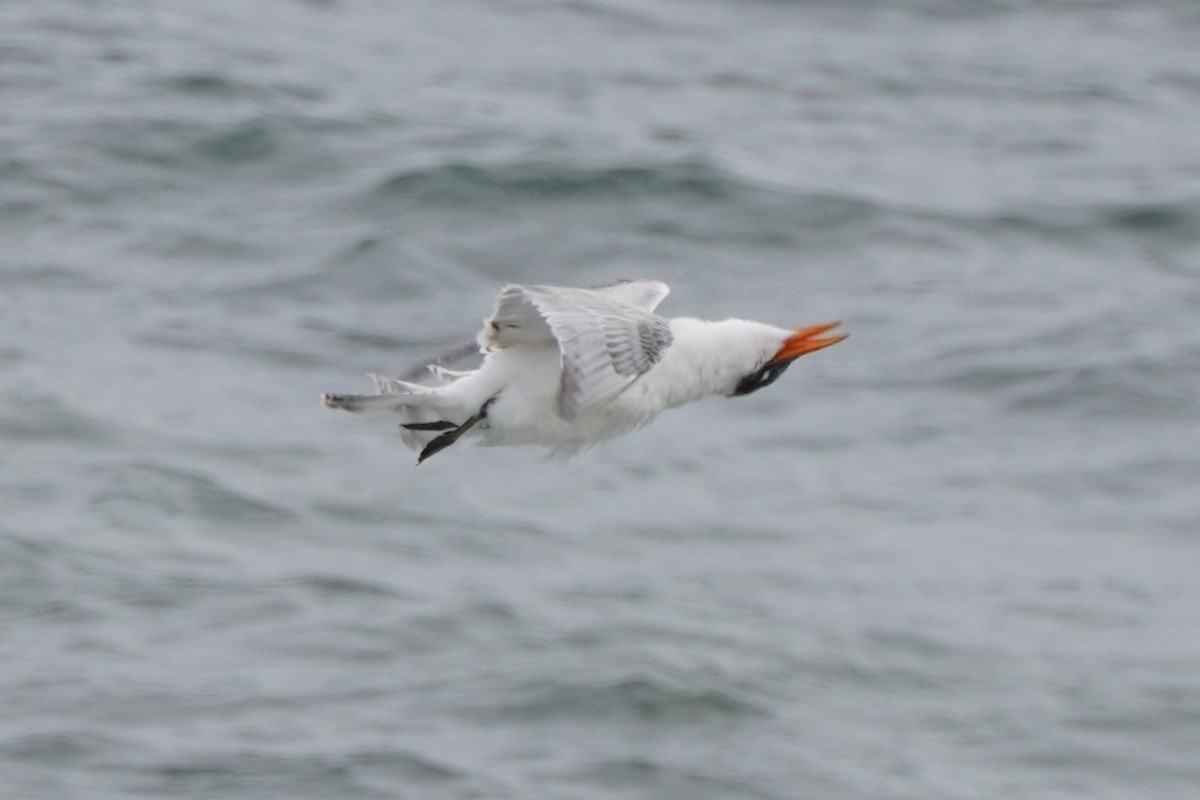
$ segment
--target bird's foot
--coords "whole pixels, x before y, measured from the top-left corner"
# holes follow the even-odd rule
[[[486,401],[477,413],[458,426],[441,434],[429,442],[420,453],[418,459],[418,465],[430,457],[452,445],[464,434],[477,424],[486,419],[489,407],[495,399],[494,397]],[[433,424],[437,423],[413,423],[412,425]]]

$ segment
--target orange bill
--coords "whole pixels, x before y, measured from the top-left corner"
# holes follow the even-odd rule
[[[846,339],[848,334],[838,334],[823,337],[819,335],[839,326],[840,322],[833,322],[797,329],[784,340],[784,344],[772,359],[772,362],[790,361],[801,356],[824,348]]]

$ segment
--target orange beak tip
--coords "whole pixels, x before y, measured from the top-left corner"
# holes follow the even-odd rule
[[[841,333],[823,337],[819,335],[839,326],[840,322],[830,322],[798,329],[785,339],[783,345],[775,355],[772,361],[789,361],[811,352],[825,348],[837,343],[847,338],[848,334]]]

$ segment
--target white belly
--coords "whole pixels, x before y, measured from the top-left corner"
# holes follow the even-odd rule
[[[491,445],[538,444],[570,451],[638,427],[650,421],[659,411],[646,409],[635,384],[630,389],[607,404],[570,421],[565,420],[558,414],[561,379],[561,359],[557,348],[511,348],[490,355],[479,373],[489,373],[487,382],[499,386],[495,400],[488,406],[486,425],[480,425],[481,443]]]

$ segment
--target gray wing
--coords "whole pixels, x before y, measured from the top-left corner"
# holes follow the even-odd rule
[[[620,283],[594,290],[545,286],[508,286],[503,289],[497,301],[495,313],[486,322],[480,338],[482,346],[493,349],[517,345],[557,345],[562,355],[563,373],[559,399],[559,414],[568,421],[613,399],[659,361],[673,340],[669,322],[646,308],[654,308],[668,292],[666,285],[652,281]]]
[[[670,290],[667,284],[656,280],[623,280],[605,286],[595,287],[592,291],[603,294],[614,300],[625,303],[652,312],[668,295]]]
[[[479,354],[479,343],[473,340],[459,344],[452,349],[445,350],[414,365],[399,376],[399,380],[407,382],[419,382],[423,379],[428,378],[430,371],[436,367],[446,367],[460,362]]]

